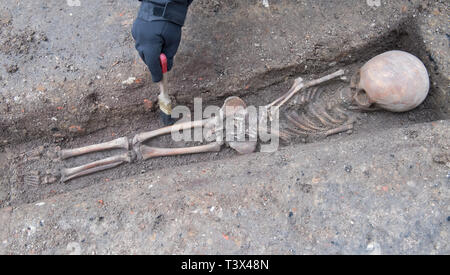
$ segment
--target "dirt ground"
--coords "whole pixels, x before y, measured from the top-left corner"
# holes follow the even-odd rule
[[[61,162],[56,155],[57,150],[108,141],[123,135],[131,139],[137,133],[161,127],[156,108],[157,86],[151,83],[148,71],[136,53],[130,31],[139,2],[122,0],[78,1],[25,1],[5,0],[0,5],[0,176],[0,223],[9,225],[0,229],[0,253],[36,253],[55,254],[76,252],[85,253],[152,253],[209,253],[278,253],[283,254],[448,253],[449,177],[449,39],[449,4],[445,1],[382,1],[373,7],[372,1],[270,1],[268,9],[259,1],[217,1],[195,0],[189,12],[175,66],[169,77],[171,96],[176,103],[192,107],[194,97],[202,97],[204,106],[211,104],[220,106],[228,95],[240,96],[249,105],[259,106],[267,104],[288,90],[296,77],[312,79],[344,68],[348,80],[334,80],[321,87],[321,102],[329,102],[337,97],[339,87],[346,85],[353,72],[373,56],[388,50],[399,49],[413,53],[423,61],[430,75],[431,87],[426,101],[413,111],[397,114],[386,112],[349,112],[356,121],[352,131],[333,136],[303,136],[283,143],[281,151],[273,154],[257,153],[241,157],[228,147],[220,152],[133,162],[114,169],[62,183],[50,177],[63,167],[71,167],[116,154],[118,150],[98,153]],[[160,146],[183,146],[165,137],[148,143]],[[329,173],[318,169],[331,164]],[[286,118],[281,116],[282,127],[286,125]],[[290,104],[283,112],[297,107]]]

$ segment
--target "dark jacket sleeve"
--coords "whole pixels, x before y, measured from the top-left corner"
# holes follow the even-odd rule
[[[141,6],[138,13],[138,18],[139,18],[145,21],[169,21],[178,25],[183,26],[185,21],[189,6],[194,0],[138,0],[141,1]]]
[[[194,1],[192,0],[186,0],[187,2],[187,6],[188,6]],[[141,1],[143,0],[138,0]],[[160,1],[155,1],[158,2]]]

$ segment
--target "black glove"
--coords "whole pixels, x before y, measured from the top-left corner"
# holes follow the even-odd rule
[[[184,23],[188,7],[193,0],[148,0],[142,1],[137,18],[133,24],[132,31],[132,35],[135,41],[135,46],[140,56],[151,72],[153,82],[160,82],[162,79],[162,72],[159,57],[161,53],[165,54],[168,60],[168,71],[170,71],[173,65],[173,59],[178,49],[181,38],[181,28]]]
[[[133,25],[132,32],[133,37],[136,43],[135,46],[140,56],[151,72],[153,82],[160,82],[162,79],[162,71],[160,63],[160,54],[164,53],[168,60],[168,71],[170,71],[173,65],[173,59],[178,49],[181,38],[181,26],[168,21],[145,21],[139,18],[137,18]]]

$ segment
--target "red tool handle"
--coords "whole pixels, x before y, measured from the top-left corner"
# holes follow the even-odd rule
[[[161,53],[160,56],[160,63],[162,68],[162,72],[163,74],[167,72],[167,58],[165,54],[163,53]]]

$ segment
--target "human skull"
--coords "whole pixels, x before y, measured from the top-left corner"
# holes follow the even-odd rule
[[[373,105],[386,110],[394,112],[405,112],[413,109],[422,103],[428,94],[429,88],[429,77],[426,69],[424,65],[418,58],[413,55],[403,51],[394,50],[386,52],[375,57],[370,60],[361,68],[356,72],[351,81],[351,87],[354,101],[359,107],[367,109]]]

